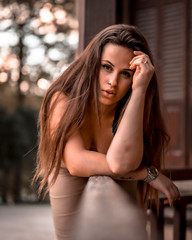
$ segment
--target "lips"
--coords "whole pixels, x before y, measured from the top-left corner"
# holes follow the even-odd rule
[[[108,94],[115,95],[115,92],[113,90],[107,89],[105,90],[101,90],[107,93]]]
[[[110,99],[114,98],[116,94],[113,90],[109,89],[103,89],[102,92],[102,96],[105,98]]]

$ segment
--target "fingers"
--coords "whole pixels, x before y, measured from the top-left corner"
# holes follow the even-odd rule
[[[167,198],[164,202],[166,204],[168,204],[168,202],[170,206],[173,207],[175,201],[180,199],[180,195],[179,191],[177,187],[171,180],[161,173],[159,173],[159,176],[154,180],[150,182],[150,185],[157,190],[163,193]]]
[[[135,56],[133,58],[130,62],[130,66],[128,67],[132,70],[135,70],[133,77],[133,81],[132,90],[140,89],[141,90],[144,92],[146,91],[149,83],[154,73],[154,67],[152,64],[148,55],[143,53],[144,52],[137,51],[135,51],[133,52]]]
[[[154,68],[152,64],[148,55],[143,53],[144,52],[139,51],[135,51],[133,52],[135,56],[130,62],[130,69],[134,69],[138,66],[151,69],[155,69]]]
[[[169,203],[170,207],[173,207],[175,201],[180,199],[180,194],[178,189],[173,182],[164,193],[168,199],[163,202],[165,203]]]

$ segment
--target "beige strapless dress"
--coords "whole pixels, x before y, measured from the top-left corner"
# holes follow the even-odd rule
[[[88,180],[88,178],[86,178],[71,176],[69,172],[66,168],[65,166],[62,166],[56,181],[49,191],[50,199],[55,230],[56,238],[58,240],[72,240],[73,238],[73,222],[78,212],[78,206],[81,195],[85,187]]]

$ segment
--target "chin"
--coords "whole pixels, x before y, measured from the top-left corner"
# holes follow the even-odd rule
[[[109,106],[116,105],[117,105],[117,102],[106,99],[99,99],[100,104],[103,105]]]

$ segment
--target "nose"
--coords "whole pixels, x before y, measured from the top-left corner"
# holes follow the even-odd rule
[[[114,73],[110,75],[108,82],[109,85],[114,87],[115,86],[118,84],[118,74],[116,73]]]

